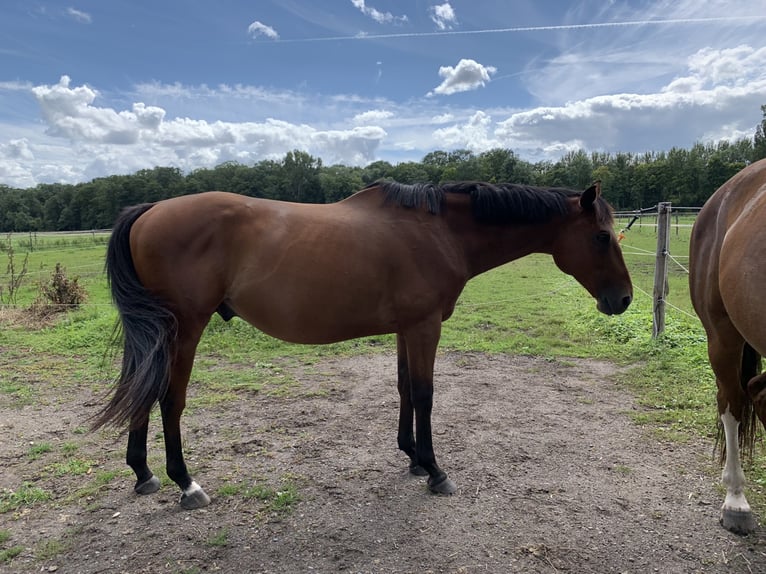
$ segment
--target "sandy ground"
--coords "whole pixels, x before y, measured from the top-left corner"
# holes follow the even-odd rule
[[[52,493],[51,500],[0,514],[0,530],[11,533],[0,549],[22,546],[21,554],[0,565],[0,572],[143,573],[257,572],[430,573],[745,573],[766,572],[766,536],[762,530],[744,539],[724,531],[717,522],[722,496],[709,442],[664,443],[631,421],[630,413],[641,409],[617,383],[621,371],[606,363],[474,354],[441,354],[437,359],[434,419],[436,457],[460,489],[450,497],[430,495],[423,479],[407,475],[407,458],[396,449],[397,398],[394,356],[380,355],[325,360],[308,368],[286,367],[299,383],[288,393],[274,396],[244,391],[236,399],[192,409],[183,418],[188,466],[214,500],[205,510],[181,511],[176,486],[166,481],[160,493],[139,497],[132,492],[133,478],[123,463],[125,439],[112,432],[80,433],[100,404],[91,394],[68,387],[46,389],[44,403],[19,407],[0,397],[0,488],[18,492],[24,482]],[[91,461],[86,474],[58,470],[68,457]],[[159,434],[149,441],[155,472],[162,469],[162,442]],[[118,475],[97,488],[81,489],[109,470]],[[28,456],[33,444],[50,444],[52,449],[36,458]],[[160,429],[154,422],[149,437]]]

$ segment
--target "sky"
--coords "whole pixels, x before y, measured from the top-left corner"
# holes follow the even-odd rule
[[[177,167],[185,173],[231,161],[249,165],[265,160],[280,160],[291,150],[302,150],[330,165],[364,166],[374,161],[420,161],[430,151],[509,149],[526,161],[556,160],[571,150],[640,153],[752,136],[766,102],[766,0],[645,0],[639,1],[473,0],[2,0],[0,7],[0,185],[27,189],[41,183],[74,183],[161,166]]]

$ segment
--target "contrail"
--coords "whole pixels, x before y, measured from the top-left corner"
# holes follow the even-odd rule
[[[631,27],[653,25],[695,24],[733,22],[765,20],[766,16],[732,16],[726,17],[691,18],[656,20],[639,20],[618,22],[541,26],[532,26],[474,30],[460,30],[425,32],[413,32],[382,34],[361,34],[350,36],[340,36],[291,39],[281,39],[275,41],[279,43],[300,43],[334,41],[385,39],[412,38],[467,35],[530,32],[593,29],[619,27]]]

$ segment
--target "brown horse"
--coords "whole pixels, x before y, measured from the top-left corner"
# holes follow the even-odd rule
[[[745,479],[740,460],[740,447],[747,452],[752,449],[758,418],[766,425],[766,376],[760,373],[761,356],[766,353],[766,305],[763,301],[766,276],[766,159],[749,165],[721,186],[702,208],[693,228],[690,247],[690,294],[695,309],[707,333],[709,360],[718,385],[717,404],[725,440],[722,445],[725,461],[722,477],[727,492],[721,513],[721,525],[734,532],[746,534],[756,529],[756,521],[744,494]]]
[[[210,499],[188,473],[182,454],[180,422],[197,343],[215,311],[227,320],[238,316],[270,335],[289,342],[320,344],[385,333],[397,333],[399,412],[398,445],[409,457],[412,473],[426,475],[432,492],[451,493],[457,488],[435,461],[431,423],[434,361],[443,321],[449,318],[467,281],[482,272],[534,252],[550,253],[561,270],[574,276],[597,301],[598,309],[607,314],[623,313],[632,300],[632,284],[613,230],[612,212],[596,183],[584,192],[471,182],[410,186],[389,182],[373,184],[344,200],[330,205],[310,205],[258,199],[222,192],[203,193],[128,208],[118,217],[108,246],[106,269],[124,333],[123,365],[114,395],[95,425],[129,423],[127,462],[137,474],[136,493],[154,493],[161,485],[147,466],[148,417],[154,402],[159,401],[165,439],[167,474],[182,489],[181,504],[185,509],[206,506]]]

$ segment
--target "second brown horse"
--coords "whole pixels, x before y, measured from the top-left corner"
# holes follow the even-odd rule
[[[613,230],[612,214],[596,183],[582,193],[562,189],[466,182],[440,186],[375,183],[339,203],[324,205],[293,204],[213,191],[125,209],[116,222],[107,252],[107,274],[124,333],[123,366],[114,394],[95,424],[129,424],[127,462],[136,474],[135,492],[144,494],[156,491],[161,485],[147,466],[147,434],[151,407],[159,401],[165,440],[167,475],[181,487],[183,508],[200,508],[211,500],[189,474],[183,458],[180,423],[196,348],[204,330],[215,311],[228,320],[237,315],[269,335],[291,342],[321,344],[378,334],[397,333],[399,405],[398,447],[409,456],[412,473],[427,474],[431,491],[450,494],[457,488],[437,464],[433,449],[431,420],[434,363],[442,322],[450,317],[466,282],[480,273],[534,252],[549,253],[562,271],[574,276],[597,301],[598,309],[607,314],[623,313],[632,300],[632,284]]]

